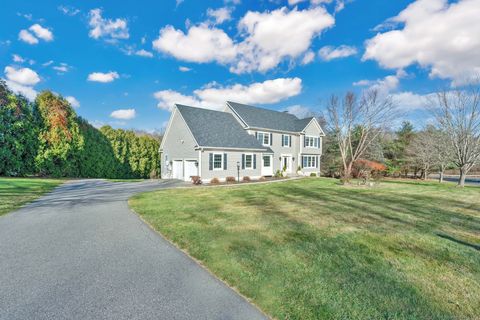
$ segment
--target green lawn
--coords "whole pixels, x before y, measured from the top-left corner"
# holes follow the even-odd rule
[[[165,190],[137,195],[130,200],[130,206],[155,228],[209,268],[212,272],[255,302],[265,312],[278,319],[480,319],[480,188],[470,187],[460,189],[451,184],[440,185],[432,182],[388,181],[375,188],[345,187],[330,179],[303,179],[278,183],[218,188],[205,187],[190,189]]]
[[[16,209],[50,191],[64,181],[60,180],[29,178],[0,178],[0,216],[6,213]]]
[[[145,179],[137,179],[133,178],[131,179],[106,179],[107,181],[116,183],[117,182],[142,182],[147,180]]]

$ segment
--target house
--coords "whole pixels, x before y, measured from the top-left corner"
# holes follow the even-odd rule
[[[217,177],[221,181],[230,176],[237,178],[247,176],[254,180],[264,176],[273,176],[278,171],[288,175],[320,173],[323,131],[320,125],[314,117],[299,120],[295,115],[228,101],[223,111],[216,111],[176,104],[169,121],[160,148],[162,163],[162,179],[178,179],[189,181],[191,176],[200,176],[205,182]]]

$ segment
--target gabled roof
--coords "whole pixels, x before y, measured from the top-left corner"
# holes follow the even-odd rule
[[[199,146],[200,147],[225,148],[242,149],[256,149],[271,152],[270,148],[264,146],[253,136],[248,134],[242,127],[232,114],[225,112],[216,111],[195,107],[176,104],[177,108],[193,135]]]
[[[229,101],[226,103],[233,111],[244,123],[246,127],[255,128],[271,129],[272,130],[294,132],[302,132],[311,121],[313,117],[303,119],[299,119],[295,116],[286,112],[281,112],[247,105]]]

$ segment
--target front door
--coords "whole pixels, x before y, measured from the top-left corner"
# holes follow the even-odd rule
[[[284,168],[286,173],[291,173],[292,171],[292,157],[291,155],[281,156],[281,170],[284,171]]]
[[[272,155],[263,155],[262,159],[261,174],[263,176],[273,176],[273,174]]]

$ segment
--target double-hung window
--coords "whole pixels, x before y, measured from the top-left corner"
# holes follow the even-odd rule
[[[317,164],[318,158],[317,156],[302,156],[302,162],[303,168],[317,168]]]
[[[305,141],[305,147],[315,148],[319,148],[320,146],[320,139],[319,137],[311,136],[306,136],[304,137]]]
[[[245,169],[253,169],[253,155],[251,154],[245,154]]]
[[[265,146],[269,146],[270,144],[270,134],[266,132],[258,132],[257,135],[257,139]]]
[[[219,153],[217,155],[217,153],[213,155],[213,169],[216,170],[222,170],[223,168],[223,154]]]
[[[289,135],[282,135],[282,146],[286,147],[290,147],[291,145],[291,136]]]

